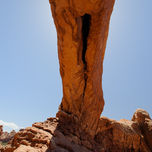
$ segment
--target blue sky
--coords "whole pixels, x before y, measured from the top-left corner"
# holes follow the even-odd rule
[[[56,32],[52,18],[48,0],[28,0],[24,1],[16,0],[11,1],[5,0],[1,0],[0,3],[0,123],[6,125],[5,130],[9,130],[18,126],[23,127],[31,126],[32,123],[45,120],[49,117],[54,116],[57,111],[62,98],[62,90],[61,79],[59,73],[59,67],[57,53],[57,45]],[[111,20],[110,29],[104,63],[103,85],[105,102],[105,106],[103,115],[116,120],[123,118],[130,119],[137,108],[142,108],[148,111],[152,117],[152,113],[152,59],[152,41],[151,37],[152,33],[152,22],[151,18],[152,10],[151,8],[152,4],[151,0],[144,1],[138,0],[117,0]]]

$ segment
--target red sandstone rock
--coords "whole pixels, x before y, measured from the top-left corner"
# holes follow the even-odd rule
[[[140,129],[139,124],[132,121],[126,120],[122,120],[118,121],[107,119],[109,118],[102,117],[100,120],[99,129],[97,134],[95,138],[96,142],[99,143],[99,147],[101,147],[101,150],[104,149],[104,151],[112,152],[127,151],[132,152],[137,151],[146,152],[150,152],[150,148],[149,147],[146,143],[143,136],[145,136]]]
[[[3,127],[4,126],[0,125],[0,137],[2,135],[3,131]]]
[[[115,0],[50,0],[53,16],[57,31],[58,39],[58,46],[60,69],[63,85],[63,97],[59,112],[57,114],[57,118],[50,118],[46,121],[41,123],[36,123],[32,126],[18,132],[14,137],[11,143],[8,147],[1,149],[2,152],[78,152],[152,152],[152,121],[148,113],[142,109],[138,109],[135,113],[131,121],[123,119],[119,121],[112,120],[105,117],[99,118],[104,106],[104,102],[102,90],[102,82],[103,62],[109,27],[110,18]]]
[[[133,116],[132,121],[136,121],[134,122],[138,123],[139,126],[141,131],[144,136],[145,141],[146,143],[149,147],[152,152],[152,120],[149,115],[145,110],[141,109],[137,109],[134,115]]]
[[[9,133],[7,132],[3,132],[3,126],[0,126],[0,152],[2,151],[2,148],[3,150],[8,143],[9,145],[9,141],[10,143],[12,139],[16,133],[14,130]]]
[[[62,116],[62,112],[65,112],[78,118],[80,123],[81,128],[86,131],[93,136],[96,131],[100,116],[104,106],[104,102],[102,90],[102,82],[103,62],[107,39],[109,27],[110,18],[115,0],[69,0],[71,1],[63,0],[50,0],[52,11],[53,16],[57,31],[58,39],[58,50],[60,66],[60,71],[63,83],[63,97],[58,116],[60,118],[60,113]]]
[[[7,143],[10,141],[11,141],[11,140],[14,136],[16,133],[14,130],[9,133],[7,132],[3,132],[0,137],[0,142]]]
[[[31,127],[29,127],[23,130],[18,132],[14,137],[10,146],[0,151],[5,152],[14,152],[12,151],[19,152],[126,152],[124,151],[131,152],[152,152],[151,145],[151,141],[152,136],[151,135],[152,121],[145,110],[137,110],[133,117],[133,121],[125,120],[125,119],[118,121],[109,119],[105,117],[101,117],[99,123],[98,129],[96,134],[94,138],[88,137],[88,134],[83,133],[82,135],[77,135],[77,131],[72,133],[67,127],[63,128],[58,118],[50,118],[46,121],[41,123],[36,123]],[[136,120],[142,120],[142,125]],[[146,122],[144,118],[147,118]]]

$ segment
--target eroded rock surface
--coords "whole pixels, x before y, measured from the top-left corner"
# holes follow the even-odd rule
[[[139,126],[141,131],[144,136],[145,141],[148,146],[149,146],[152,152],[152,121],[149,115],[146,111],[142,109],[138,109],[135,113],[132,119],[132,121],[136,121],[134,122],[138,123]]]
[[[112,12],[115,0],[50,0],[52,13],[57,30],[58,42],[58,50],[60,66],[60,71],[63,84],[63,98],[58,112],[55,118],[50,118],[46,121],[41,123],[36,123],[32,126],[18,132],[14,137],[10,145],[0,150],[3,152],[77,152],[152,152],[152,121],[148,113],[142,109],[138,109],[133,116],[131,121],[125,119],[118,121],[109,119],[105,117],[100,117],[102,111],[104,106],[104,102],[102,90],[102,82],[103,62],[107,39],[109,28],[110,17]]]
[[[4,126],[0,125],[0,137],[2,135],[3,131],[3,127]]]
[[[104,102],[102,90],[102,82],[103,62],[107,39],[109,28],[110,17],[112,12],[115,0],[56,0],[50,0],[52,12],[57,31],[58,43],[58,51],[60,66],[60,71],[62,79],[63,85],[63,97],[58,115],[59,119],[62,112],[72,115],[77,118],[82,129],[86,131],[91,135],[94,136],[98,126],[100,116],[104,106]]]
[[[13,138],[16,133],[14,130],[9,133],[7,132],[3,132],[3,127],[4,126],[0,125],[0,152],[1,152],[1,148],[2,149],[6,146],[8,145],[6,144],[9,144]]]
[[[99,127],[96,135],[92,138],[87,136],[89,135],[84,133],[79,135],[76,129],[72,134],[70,130],[73,127],[72,122],[68,122],[70,127],[66,129],[60,126],[60,122],[58,118],[50,118],[46,121],[41,123],[36,123],[31,127],[29,127],[19,132],[15,135],[11,145],[6,148],[1,150],[3,152],[14,152],[12,151],[19,152],[151,152],[152,150],[151,144],[152,140],[151,141],[152,135],[152,121],[150,117],[146,117],[148,116],[146,111],[139,109],[134,115],[131,121],[125,119],[118,121],[109,119],[105,117],[101,117],[100,120]],[[142,121],[142,126],[141,124]]]
[[[10,140],[11,142],[11,140],[14,136],[16,133],[14,130],[9,133],[7,132],[2,132],[2,134],[0,136],[0,142],[4,143],[8,143]]]

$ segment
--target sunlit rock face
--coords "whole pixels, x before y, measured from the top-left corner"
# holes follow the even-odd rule
[[[54,2],[56,9],[57,12],[64,10],[62,9],[68,9],[68,8],[75,14],[75,18],[76,17],[82,16],[87,13],[88,14],[94,14],[98,15],[97,13],[101,12],[103,9],[107,9],[107,10],[112,8],[115,0],[69,0],[71,1],[63,0],[50,0],[50,3],[53,4]]]
[[[109,119],[105,117],[100,117],[104,106],[104,102],[102,90],[102,82],[103,62],[107,39],[109,28],[110,17],[114,6],[114,0],[50,0],[52,13],[57,30],[58,42],[58,51],[60,66],[60,70],[63,86],[63,98],[58,112],[55,118],[49,118],[44,122],[36,123],[29,127],[18,132],[14,137],[11,143],[5,148],[0,149],[3,152],[152,152],[152,121],[148,113],[144,110],[138,109],[133,116],[131,121],[123,119],[119,121]]]
[[[91,135],[94,135],[96,131],[100,116],[104,106],[104,102],[102,88],[102,82],[103,62],[107,39],[109,28],[110,17],[113,9],[114,0],[69,0],[71,1],[63,0],[51,0],[50,2],[53,16],[57,31],[58,39],[58,51],[60,66],[60,71],[62,79],[63,85],[63,97],[58,114],[56,115],[60,118],[64,118],[60,115],[64,112],[78,119],[79,126],[82,130],[87,132]]]

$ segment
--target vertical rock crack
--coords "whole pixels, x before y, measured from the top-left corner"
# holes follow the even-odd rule
[[[83,99],[85,95],[85,92],[87,84],[87,72],[86,74],[87,70],[87,64],[85,56],[86,57],[87,46],[88,42],[87,42],[89,34],[90,28],[91,19],[91,15],[87,14],[86,14],[80,18],[82,18],[82,43],[83,41],[82,46],[83,46],[82,49],[82,59],[84,66],[84,79],[85,83],[83,93]],[[81,108],[83,107],[83,103],[82,102]]]
[[[82,60],[85,66],[86,69],[86,62],[85,57],[87,49],[87,41],[90,29],[91,16],[88,14],[84,14],[86,15],[82,16],[82,39],[83,43],[82,56]]]

